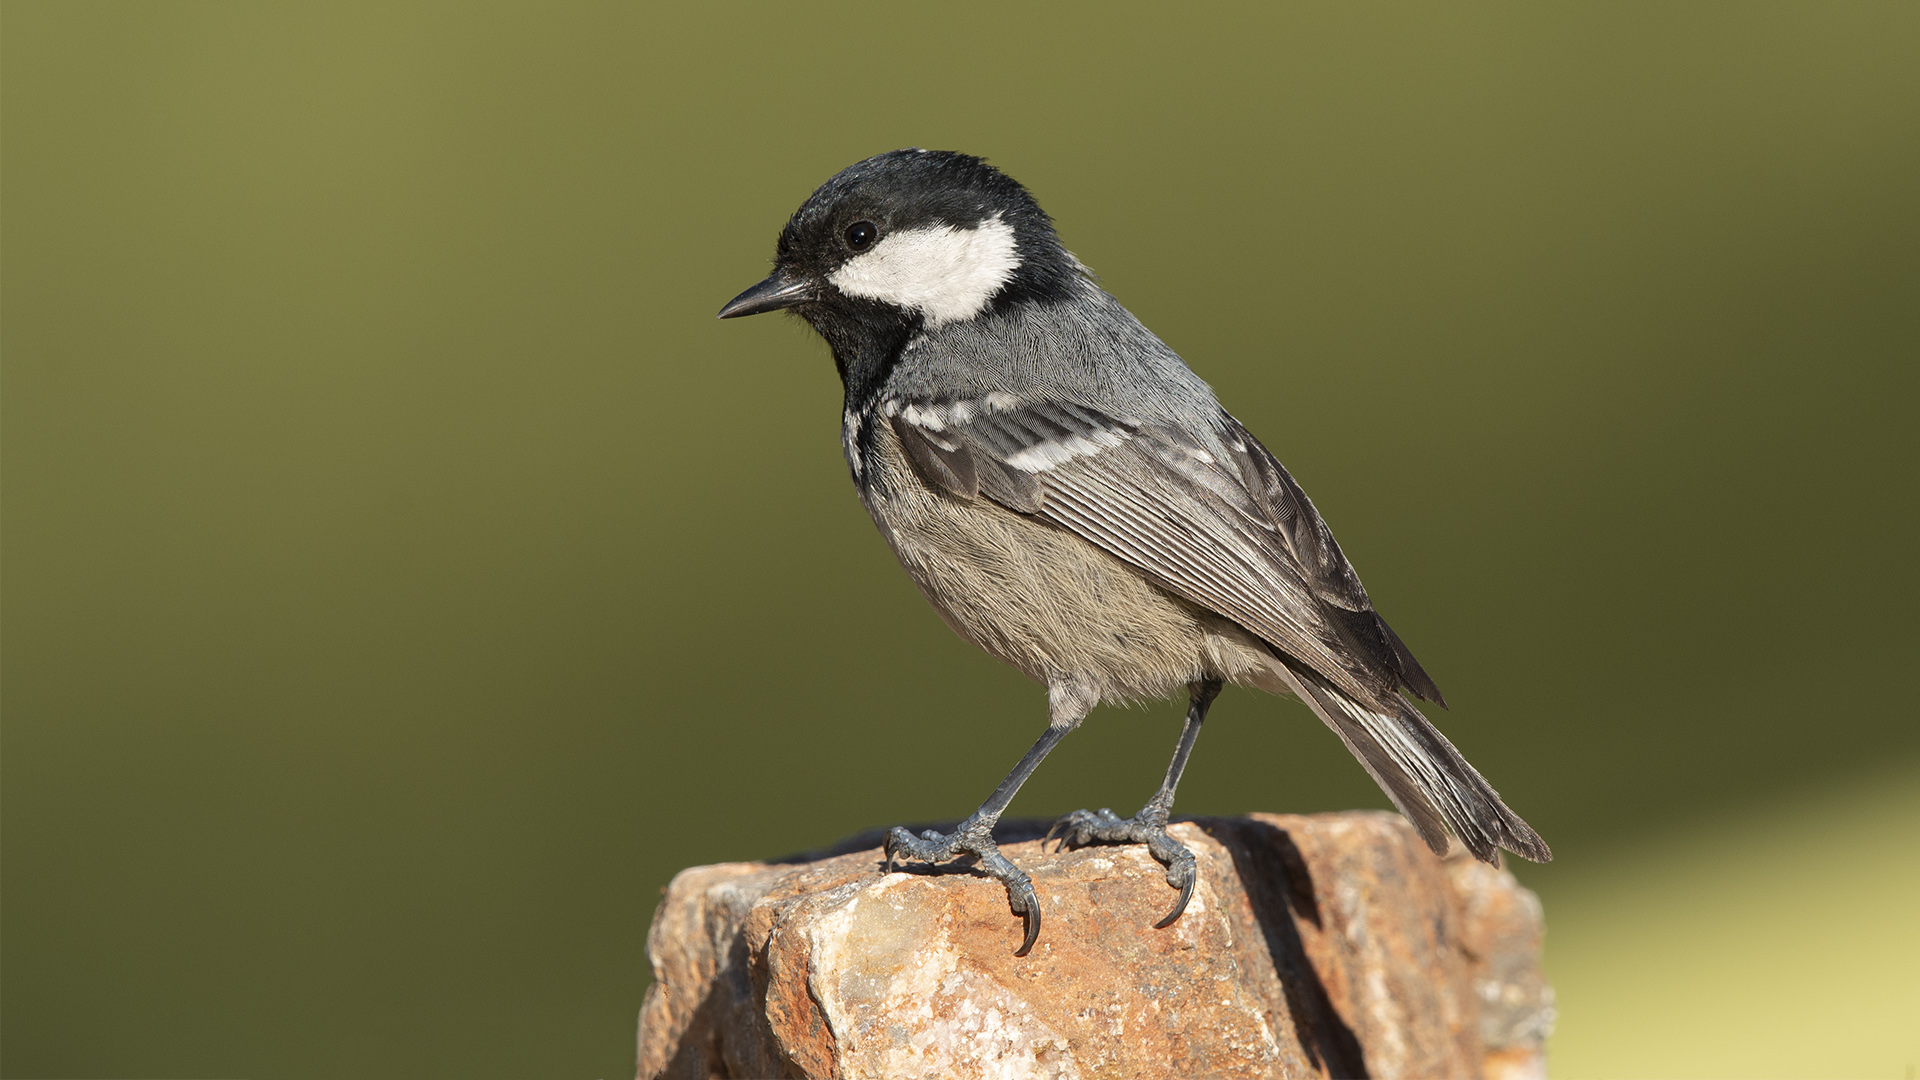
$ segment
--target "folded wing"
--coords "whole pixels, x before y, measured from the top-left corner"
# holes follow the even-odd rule
[[[1304,493],[1267,450],[1227,413],[1217,414],[1214,431],[1199,434],[1110,415],[1089,407],[1055,401],[1025,402],[997,395],[984,399],[938,403],[889,401],[882,408],[923,477],[954,494],[969,499],[981,496],[1068,529],[1142,570],[1177,595],[1229,617],[1349,694],[1371,695],[1400,688],[1444,705],[1438,687],[1374,610],[1359,579]]]

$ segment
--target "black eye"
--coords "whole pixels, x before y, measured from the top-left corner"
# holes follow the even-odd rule
[[[845,235],[847,245],[856,252],[865,250],[872,245],[877,238],[878,232],[877,226],[867,221],[860,221],[855,223],[847,228]]]

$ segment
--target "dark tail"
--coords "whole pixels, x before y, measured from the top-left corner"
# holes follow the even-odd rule
[[[1385,694],[1379,703],[1360,704],[1313,674],[1287,669],[1297,693],[1342,740],[1437,855],[1447,849],[1446,831],[1451,830],[1478,859],[1497,865],[1501,847],[1535,862],[1551,861],[1550,848],[1528,824],[1506,806],[1495,789],[1465,760],[1454,746],[1409,702],[1397,694]]]

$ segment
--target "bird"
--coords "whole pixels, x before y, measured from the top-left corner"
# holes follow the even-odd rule
[[[852,481],[873,522],[925,598],[957,634],[1046,687],[1049,713],[1045,730],[982,805],[948,833],[891,828],[883,844],[884,871],[908,861],[938,864],[972,855],[976,869],[1004,884],[1012,914],[1024,919],[1023,957],[1040,937],[1042,907],[1029,876],[999,851],[992,829],[1041,760],[1099,704],[1127,704],[1187,693],[1186,716],[1162,784],[1133,817],[1080,809],[1057,820],[1046,838],[1060,847],[1143,843],[1179,894],[1158,929],[1179,919],[1196,887],[1195,855],[1167,832],[1177,785],[1212,703],[1226,683],[1298,698],[1338,736],[1436,855],[1447,852],[1449,830],[1475,857],[1498,866],[1500,848],[1543,863],[1551,849],[1412,703],[1413,696],[1446,708],[1440,689],[1381,616],[1314,505],[1274,455],[1219,403],[1209,385],[1123,306],[1063,244],[1051,219],[1024,186],[979,156],[907,147],[849,165],[806,198],[779,234],[771,273],[720,308],[720,320],[783,310],[798,315],[827,342],[844,389],[841,439]]]

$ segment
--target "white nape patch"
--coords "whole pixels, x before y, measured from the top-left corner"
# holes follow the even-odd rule
[[[1006,464],[1029,473],[1044,471],[1081,456],[1092,456],[1107,448],[1117,446],[1131,436],[1102,428],[1084,435],[1071,435],[1063,439],[1045,441],[1026,448],[1006,459]]]
[[[871,250],[853,257],[830,275],[828,280],[845,295],[878,300],[922,313],[928,327],[971,317],[982,311],[1022,263],[1017,254],[1014,228],[996,214],[973,229],[962,229],[946,226],[903,230],[882,238]]]

